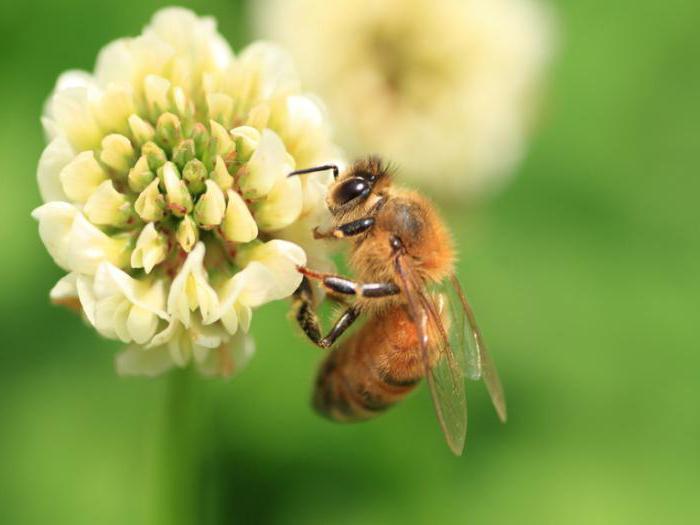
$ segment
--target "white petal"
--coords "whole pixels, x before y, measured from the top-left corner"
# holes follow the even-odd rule
[[[231,334],[237,333],[239,325],[239,317],[237,305],[240,300],[246,301],[247,304],[261,305],[269,295],[274,283],[274,277],[265,266],[257,262],[253,262],[237,273],[219,288],[220,319],[226,330]]]
[[[134,71],[136,66],[129,43],[130,39],[122,38],[111,42],[101,49],[98,54],[95,69],[95,76],[100,85],[106,86],[111,83],[125,85],[131,82]]]
[[[207,17],[198,17],[190,10],[179,7],[170,7],[162,9],[155,14],[147,30],[152,32],[177,50],[178,54],[183,55],[195,65],[222,68],[228,65],[233,55],[228,45],[222,37],[217,33],[215,19]]]
[[[90,196],[102,182],[107,179],[107,175],[99,164],[95,159],[92,151],[84,151],[76,156],[71,162],[62,169],[59,175],[63,190],[68,197],[74,201],[80,203],[86,202]]]
[[[235,306],[240,300],[254,307],[264,303],[271,294],[274,288],[274,277],[266,266],[258,262],[251,262],[242,270],[238,272],[220,288],[220,305],[222,320],[231,334],[236,332],[238,324],[238,317]]]
[[[207,275],[203,265],[203,260],[205,253],[205,245],[199,242],[188,256],[180,271],[171,285],[167,305],[167,312],[182,323],[187,328],[191,325],[190,312],[199,309],[204,324],[210,324],[218,320],[219,308],[218,297],[209,284]]]
[[[239,322],[241,328],[244,333],[248,333],[250,326],[252,318],[252,310],[250,306],[242,304],[237,304],[235,308],[238,315]]]
[[[127,300],[122,300],[118,305],[114,311],[114,315],[111,326],[108,328],[114,331],[121,342],[127,343],[131,342],[131,337],[127,325],[129,314],[131,310],[131,306]],[[99,313],[100,306],[98,303],[97,310]]]
[[[129,139],[123,135],[115,133],[104,136],[101,143],[102,149],[100,156],[100,160],[106,165],[120,175],[126,175],[135,161],[136,160],[135,151]],[[126,124],[128,117],[128,113],[123,120]]]
[[[146,34],[135,38],[126,38],[114,41],[101,50],[98,55],[95,73],[99,85],[106,86],[113,84],[128,88],[132,87],[137,100],[143,96],[143,89],[144,79],[148,74],[162,75],[169,65],[175,51],[172,47],[153,34]]]
[[[151,312],[139,306],[134,305],[130,308],[127,324],[128,332],[131,340],[142,345],[151,340],[157,330],[158,322],[158,317]]]
[[[169,110],[170,106],[168,95],[171,85],[170,81],[157,75],[150,74],[145,77],[144,84],[144,90],[148,106],[152,116],[155,116]]]
[[[102,132],[92,113],[90,105],[90,99],[99,96],[94,86],[67,87],[56,91],[47,104],[47,117],[54,122],[55,130],[64,135],[76,151],[81,151],[93,149],[99,147]]]
[[[212,139],[215,139],[216,151],[215,150],[216,155],[220,155],[225,157],[235,149],[235,145],[229,132],[220,124],[213,120],[209,120]]]
[[[123,226],[127,221],[129,217],[130,204],[124,195],[115,190],[112,180],[104,180],[94,191],[88,199],[84,207],[84,213],[93,224],[107,226]]]
[[[238,306],[256,307],[271,301],[287,297],[293,293],[301,282],[302,276],[297,270],[297,265],[302,265],[307,261],[303,250],[295,244],[280,240],[274,240],[264,244],[261,243],[243,250],[238,261],[244,268],[223,285],[220,290],[221,315],[226,317],[225,321],[232,322],[233,317],[230,312],[230,308],[236,308],[236,323],[240,323],[246,330],[250,323],[250,312],[240,308]]]
[[[260,229],[264,231],[273,231],[281,229],[293,223],[301,214],[303,203],[302,188],[302,184],[299,177],[286,177],[277,182],[273,187],[269,194],[255,208],[255,215],[256,221]]]
[[[297,270],[297,266],[306,264],[306,255],[300,247],[293,243],[281,240],[274,240],[258,245],[245,255],[252,262],[248,264],[258,263],[263,265],[273,277],[270,288],[264,298],[258,298],[254,301],[242,300],[243,303],[252,306],[287,297],[294,292],[301,282],[301,275]]]
[[[147,349],[137,346],[131,346],[116,356],[115,365],[118,374],[127,376],[132,375],[140,375],[150,377],[155,377],[173,368],[174,364],[167,347],[164,346],[156,348]]]
[[[258,146],[247,165],[245,174],[241,177],[240,186],[244,196],[252,198],[259,198],[268,194],[276,183],[285,178],[288,173],[293,171],[284,145],[276,133],[266,128],[263,132]]]
[[[74,205],[63,202],[50,202],[34,210],[32,213],[33,218],[39,222],[39,235],[47,250],[58,266],[66,270],[70,270],[69,259],[69,244],[70,234],[74,220],[79,213]]]
[[[214,350],[210,350],[203,361],[198,363],[198,369],[202,374],[212,376],[230,377],[238,373],[244,369],[254,354],[255,350],[254,340],[241,332],[231,338],[227,343],[223,344]]]
[[[104,263],[99,268],[92,284],[83,276],[78,277],[78,289],[81,303],[88,319],[103,336],[110,338],[118,338],[124,342],[135,341],[140,344],[146,344],[157,331],[158,317],[168,320],[168,316],[162,311],[165,295],[162,281],[138,282],[108,263]]]
[[[228,95],[221,93],[209,93],[206,98],[209,118],[225,125],[230,124],[232,117],[234,106],[234,99]]]
[[[67,140],[63,137],[57,137],[51,141],[42,153],[38,164],[37,175],[40,193],[44,202],[57,201],[67,201],[68,199],[63,190],[59,175],[61,171],[74,157],[74,152]]]
[[[245,243],[250,242],[258,236],[258,226],[243,199],[237,192],[230,190],[227,192],[228,198],[228,202],[224,219],[223,228],[223,234],[229,241]]]
[[[220,315],[220,320],[228,333],[233,334],[237,333],[239,323],[238,319],[238,315],[234,307],[230,307],[224,311]]]
[[[84,88],[90,90],[96,89],[95,82],[91,74],[85,71],[79,70],[68,70],[61,74],[57,80],[55,88],[56,91],[61,91],[73,88]]]
[[[146,273],[150,273],[154,266],[158,264],[164,260],[167,254],[167,241],[166,237],[155,229],[155,225],[151,222],[144,227],[140,234],[131,257],[131,265],[135,268],[143,268]]]
[[[130,131],[127,118],[135,112],[135,105],[131,86],[109,84],[98,101],[93,106],[93,111],[96,119],[100,127],[103,131],[108,133],[113,132],[121,134],[126,134]]]
[[[293,61],[289,55],[283,48],[267,42],[255,42],[244,49],[238,57],[238,61],[242,69],[250,75],[257,77],[259,86],[257,96],[261,99],[269,99],[277,92],[298,92],[300,88],[300,82]]]
[[[167,343],[170,355],[177,366],[184,367],[190,360],[192,353],[192,342],[186,330],[185,331],[179,323],[176,326],[173,336]]]
[[[147,346],[150,348],[155,348],[166,344],[173,338],[180,328],[180,323],[177,321],[171,321],[165,329],[155,335],[151,342]]]
[[[197,323],[191,331],[193,343],[199,346],[209,348],[215,348],[219,346],[228,339],[228,334],[217,324],[205,326]]]
[[[127,238],[113,238],[107,235],[92,224],[81,214],[77,214],[71,228],[66,255],[70,269],[88,275],[94,275],[101,262],[110,262],[119,267],[124,267],[128,265],[129,258]]]
[[[136,280],[123,271],[109,263],[102,263],[97,270],[94,281],[94,290],[98,300],[116,295],[124,297],[131,303],[165,320],[169,320],[168,314],[164,311],[165,303],[165,290],[163,280],[145,279]]]
[[[50,291],[50,299],[54,302],[58,302],[63,300],[77,297],[77,283],[76,285],[77,275],[74,273],[69,273],[59,280]]]
[[[211,228],[220,224],[223,220],[226,209],[226,203],[223,191],[214,181],[209,179],[205,181],[206,187],[206,191],[199,199],[195,207],[194,214],[196,220],[203,228]]]
[[[82,275],[78,275],[76,283],[76,288],[81,305],[83,311],[88,320],[93,326],[97,327],[96,314],[96,308],[97,300],[95,296],[92,284],[93,284],[90,278]]]

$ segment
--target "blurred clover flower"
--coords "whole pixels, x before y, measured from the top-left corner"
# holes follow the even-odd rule
[[[416,183],[431,187],[436,193],[456,199],[494,188],[510,173],[523,153],[525,136],[532,114],[536,92],[550,55],[550,21],[547,11],[535,0],[368,0],[271,0],[256,3],[259,32],[284,43],[298,60],[303,79],[323,96],[343,143],[353,155],[374,151],[400,163],[402,174]]]
[[[154,375],[194,361],[202,373],[227,376],[244,365],[253,348],[247,335],[254,307],[289,296],[301,281],[295,266],[310,258],[323,265],[323,251],[305,252],[312,228],[324,219],[323,200],[330,174],[285,178],[292,169],[334,160],[336,155],[321,108],[312,98],[302,95],[293,65],[281,50],[264,42],[251,45],[235,57],[210,18],[199,18],[186,9],[170,8],[157,12],[141,36],[113,41],[100,52],[94,74],[73,70],[62,75],[46,105],[43,122],[50,141],[38,164],[38,184],[45,204],[33,211],[42,241],[57,264],[69,273],[51,290],[52,301],[78,308],[101,335],[130,344],[116,362],[119,373]]]

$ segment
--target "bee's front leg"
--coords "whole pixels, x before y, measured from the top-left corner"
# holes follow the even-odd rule
[[[317,227],[313,229],[313,235],[315,239],[342,239],[348,237],[359,235],[367,231],[374,226],[376,220],[372,217],[366,217],[343,224],[328,231],[322,231]]]

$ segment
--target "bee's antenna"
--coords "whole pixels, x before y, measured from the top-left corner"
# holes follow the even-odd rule
[[[287,177],[316,172],[328,170],[332,170],[334,178],[337,178],[339,173],[339,169],[337,165],[332,164],[323,165],[294,171],[293,171],[287,175]]]

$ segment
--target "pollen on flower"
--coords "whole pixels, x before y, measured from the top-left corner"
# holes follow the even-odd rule
[[[116,359],[119,373],[152,375],[194,362],[203,373],[227,376],[241,368],[253,349],[247,335],[254,307],[289,296],[301,281],[294,267],[311,257],[322,259],[324,254],[309,248],[307,232],[324,218],[323,194],[329,182],[327,173],[287,179],[285,174],[296,168],[339,159],[322,112],[313,99],[290,115],[288,99],[302,97],[294,69],[283,51],[265,43],[252,44],[237,57],[216,31],[214,21],[177,7],[160,10],[139,37],[116,40],[99,53],[95,74],[73,71],[61,75],[42,119],[50,140],[39,162],[38,181],[44,204],[34,211],[41,238],[56,263],[68,272],[51,293],[55,303],[79,307],[85,318],[101,334],[129,345]],[[192,28],[185,34],[176,29],[182,27]],[[306,122],[304,127],[289,122]]]

